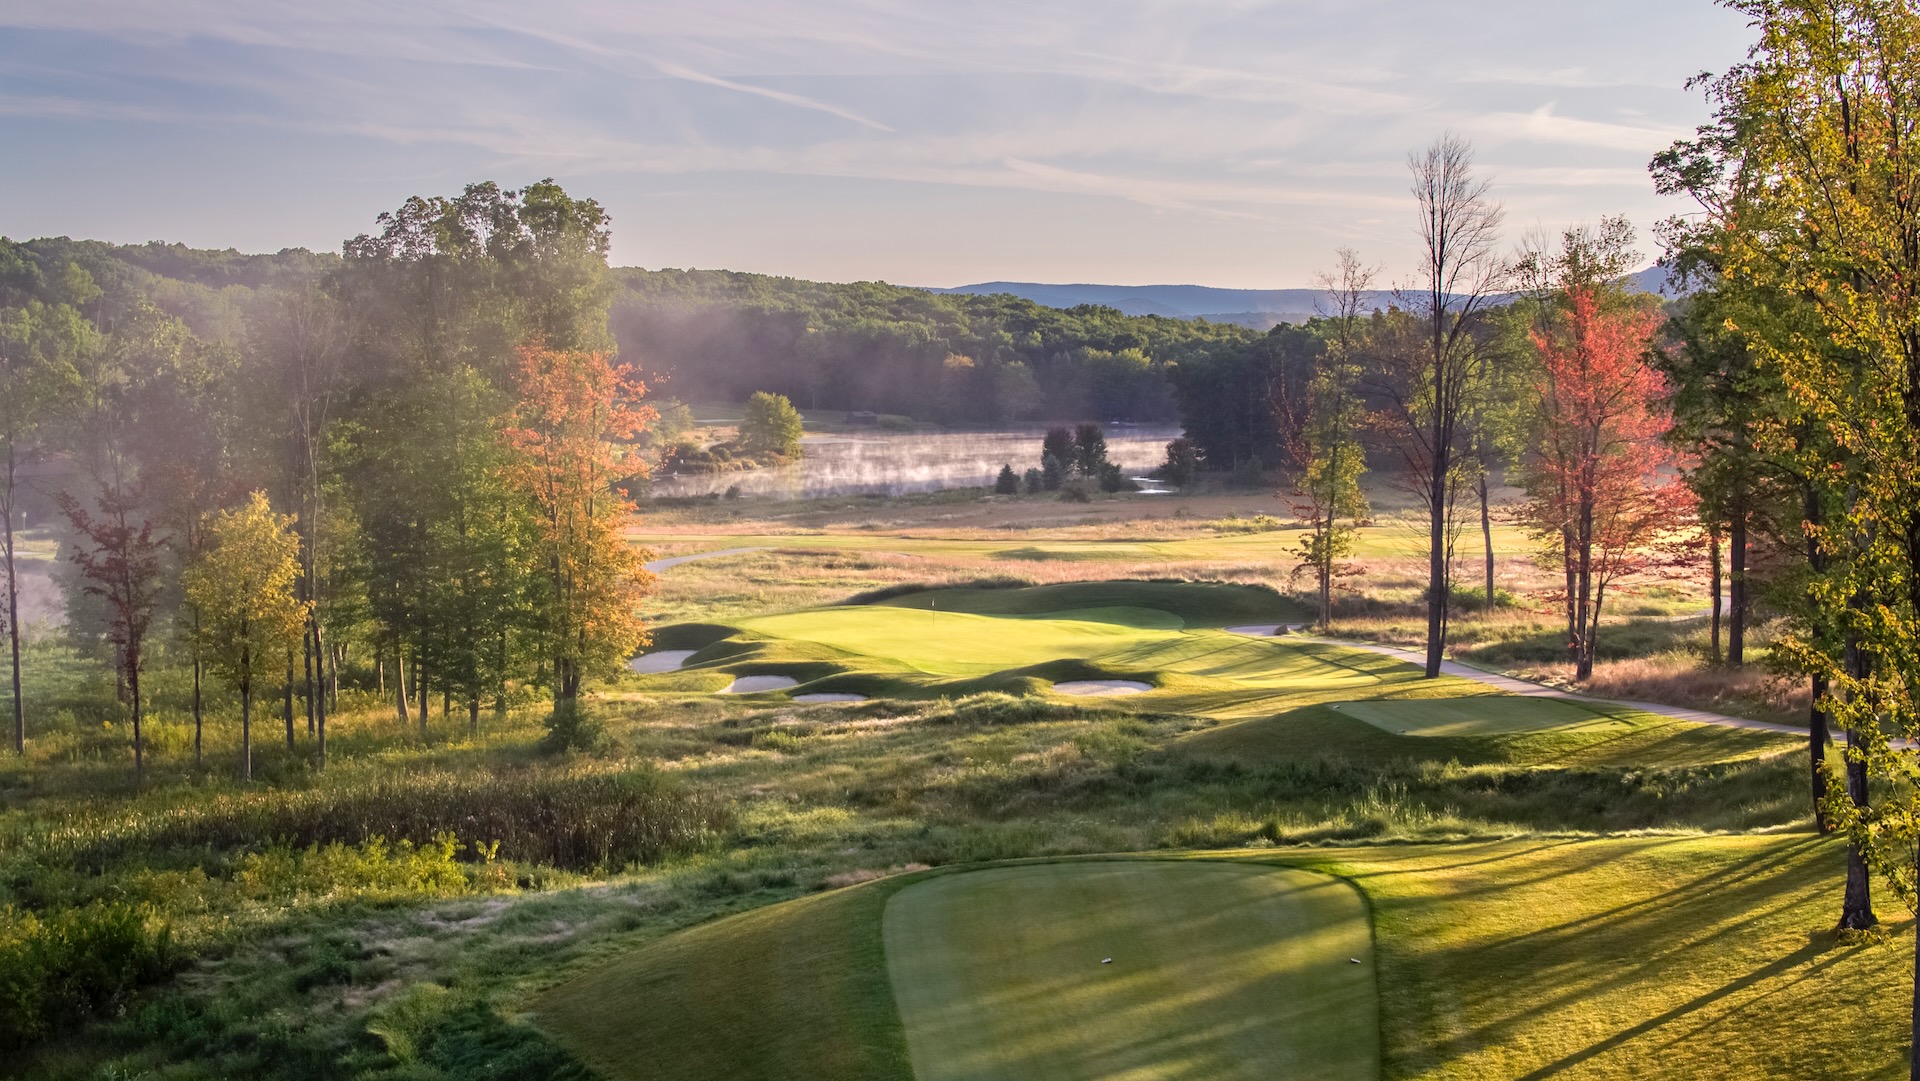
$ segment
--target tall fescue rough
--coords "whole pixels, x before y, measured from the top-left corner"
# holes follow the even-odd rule
[[[576,870],[613,869],[697,850],[712,844],[732,823],[729,806],[649,770],[621,771],[586,764],[488,774],[395,773],[346,784],[306,790],[227,792],[155,809],[132,809],[121,815],[78,816],[23,841],[43,856],[61,858],[83,867],[102,867],[143,850],[202,848],[220,851],[278,843],[298,848],[336,843],[356,844],[375,837],[424,846],[449,833],[474,851],[497,842],[496,858]]]

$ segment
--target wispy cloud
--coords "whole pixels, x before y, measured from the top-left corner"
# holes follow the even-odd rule
[[[1,136],[42,163],[34,175],[0,170],[18,197],[3,212],[37,221],[86,212],[64,192],[57,150],[33,156],[33,139],[113,141],[126,126],[194,130],[196,143],[314,137],[344,139],[342,171],[387,176],[386,159],[404,147],[410,176],[437,157],[451,176],[476,167],[582,176],[619,193],[623,178],[720,177],[777,199],[795,177],[875,185],[881,202],[834,204],[845,236],[862,234],[856,214],[900,214],[945,189],[994,193],[971,206],[983,235],[1025,228],[1033,251],[1089,249],[1087,230],[1137,228],[1144,212],[1176,243],[1183,221],[1202,247],[1258,235],[1267,252],[1191,254],[1198,265],[1276,265],[1319,257],[1290,251],[1335,236],[1403,245],[1404,153],[1449,126],[1475,139],[1512,203],[1588,217],[1616,210],[1651,216],[1645,157],[1701,119],[1701,103],[1678,88],[1685,74],[1737,57],[1745,45],[1737,20],[1645,0],[1625,0],[1603,12],[1513,0],[1486,0],[1476,17],[1433,26],[1410,0],[1220,0],[1172,5],[1158,0],[981,1],[961,6],[858,0],[566,1],[532,7],[510,1],[178,0],[160,6],[135,0],[0,0],[0,122]],[[875,239],[874,272],[935,281],[937,253],[896,230]],[[783,237],[777,214],[761,240],[765,266],[778,267],[823,227],[812,209]],[[153,167],[189,174],[196,162],[185,152]],[[86,221],[62,221],[57,232],[86,233]],[[1062,198],[1089,209],[1061,216]]]

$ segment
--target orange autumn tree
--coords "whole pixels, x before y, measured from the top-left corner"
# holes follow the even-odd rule
[[[616,483],[640,469],[639,460],[622,458],[618,445],[629,443],[655,417],[652,409],[638,404],[646,390],[632,366],[612,364],[607,354],[526,346],[519,351],[518,400],[505,437],[512,451],[509,482],[532,510],[537,524],[533,630],[549,669],[556,711],[577,701],[584,678],[614,673],[649,640],[638,606],[655,581],[642,565],[641,555],[621,534],[633,504]]]
[[[1534,389],[1532,455],[1526,479],[1529,496],[1522,513],[1534,536],[1544,545],[1548,561],[1564,574],[1564,587],[1555,596],[1564,603],[1569,652],[1577,681],[1591,678],[1601,615],[1608,589],[1624,577],[1647,570],[1658,558],[1658,544],[1686,523],[1692,503],[1670,472],[1671,454],[1660,438],[1671,425],[1665,380],[1646,360],[1659,320],[1657,312],[1628,298],[1607,295],[1610,282],[1586,277],[1573,245],[1588,238],[1570,236],[1566,268],[1543,318],[1531,335],[1537,359]]]

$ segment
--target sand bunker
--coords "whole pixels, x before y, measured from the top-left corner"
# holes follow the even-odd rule
[[[1110,696],[1146,693],[1153,689],[1151,685],[1143,682],[1127,680],[1087,680],[1055,683],[1052,689],[1057,693],[1075,696]]]
[[[869,697],[859,694],[845,693],[821,692],[796,695],[791,696],[796,703],[807,704],[850,703],[867,701]]]
[[[798,685],[798,681],[791,677],[775,675],[755,675],[737,677],[732,684],[719,693],[726,694],[744,694],[787,689]]]
[[[641,674],[657,674],[678,670],[697,651],[691,650],[665,650],[646,654],[632,659],[628,666],[631,671]]]
[[[1230,633],[1261,637],[1269,637],[1277,635],[1288,627],[1284,624],[1263,624],[1258,625],[1239,626],[1224,628]]]

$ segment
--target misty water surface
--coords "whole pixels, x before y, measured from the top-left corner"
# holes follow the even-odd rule
[[[1044,428],[958,433],[899,433],[883,432],[805,436],[802,461],[785,467],[734,473],[676,475],[656,477],[651,489],[654,496],[696,496],[722,492],[736,484],[743,495],[794,499],[853,494],[899,495],[950,488],[991,485],[1003,464],[1011,464],[1018,474],[1039,466]],[[1132,476],[1141,477],[1164,460],[1166,443],[1181,434],[1176,427],[1118,427],[1107,429],[1109,456]]]

